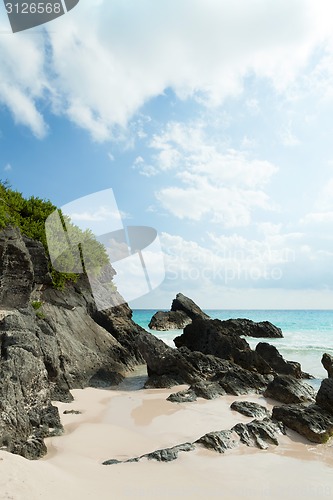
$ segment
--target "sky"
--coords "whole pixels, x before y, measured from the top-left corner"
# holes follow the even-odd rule
[[[0,4],[0,177],[25,195],[50,199],[59,207],[101,190],[112,189],[125,226],[146,226],[155,228],[162,246],[166,273],[164,281],[151,292],[130,302],[133,308],[168,309],[176,293],[183,292],[205,309],[332,309],[333,298],[333,4],[328,0],[136,0],[80,0],[79,4],[64,16],[39,27],[13,34],[4,8]]]

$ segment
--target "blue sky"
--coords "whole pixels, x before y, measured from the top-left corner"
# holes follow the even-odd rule
[[[78,6],[64,16],[44,26],[13,35],[3,8],[0,14],[0,177],[9,180],[13,187],[24,193],[50,199],[59,206],[96,191],[112,188],[125,224],[153,226],[158,231],[164,253],[166,279],[157,289],[131,303],[132,307],[168,308],[177,291],[184,292],[206,308],[331,308],[333,303],[333,241],[332,237],[333,215],[333,7],[329,1],[291,0],[238,0],[143,0],[139,1],[80,0]]]

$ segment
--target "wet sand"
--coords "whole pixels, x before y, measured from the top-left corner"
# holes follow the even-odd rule
[[[112,458],[123,460],[141,455],[161,448],[195,440],[207,432],[231,428],[236,422],[248,422],[252,419],[230,410],[230,404],[237,399],[257,402],[271,408],[273,401],[267,402],[262,396],[226,396],[210,401],[200,399],[196,402],[176,404],[166,401],[167,395],[186,387],[182,385],[172,389],[134,390],[143,378],[138,371],[137,376],[132,377],[116,390],[88,389],[71,391],[75,399],[71,404],[57,403],[65,431],[62,436],[47,439],[48,455],[41,460],[34,462],[0,451],[0,498],[17,500],[56,499],[74,500],[155,498],[208,499],[212,498],[235,499],[291,499],[300,498],[333,499],[333,445],[313,445],[290,430],[287,436],[279,436],[280,446],[271,446],[265,451],[248,448],[242,445],[222,455],[197,447],[195,451],[180,454],[178,460],[166,464],[144,459],[138,463],[133,463],[104,466],[102,462]],[[83,413],[64,415],[62,411],[74,409]]]

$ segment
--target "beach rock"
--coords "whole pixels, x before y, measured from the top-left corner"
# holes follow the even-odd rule
[[[234,439],[232,431],[228,430],[224,430],[222,431],[217,431],[208,433],[198,439],[195,443],[203,445],[207,449],[213,450],[221,454],[225,452],[226,450],[234,448],[237,446],[237,441]]]
[[[155,460],[159,462],[169,462],[174,460],[178,458],[179,452],[187,452],[191,451],[195,449],[194,445],[191,443],[184,443],[179,445],[168,448],[157,450],[153,452],[146,454],[137,457],[122,461],[116,459],[112,459],[104,461],[101,465],[113,465],[123,463],[127,463],[138,462],[142,459],[146,458],[149,460]]]
[[[243,318],[238,318],[236,319],[231,319],[222,321],[224,327],[226,331],[239,335],[249,336],[256,338],[283,338],[282,330],[271,323],[269,321],[255,322],[251,320]]]
[[[148,326],[150,329],[163,331],[177,329],[182,329],[190,323],[192,322],[191,318],[183,311],[171,311],[167,312],[159,311],[153,315]]]
[[[317,405],[312,405],[308,406],[304,404],[294,404],[290,405],[274,406],[272,414],[272,418],[281,422],[286,426],[300,434],[310,441],[316,443],[325,443],[333,434],[333,416]]]
[[[197,400],[197,397],[195,393],[192,389],[189,389],[185,390],[170,394],[167,398],[168,401],[175,403],[183,403],[192,402]]]
[[[244,395],[252,393],[263,393],[266,388],[270,380],[268,377],[257,373],[246,370],[235,365],[225,373],[217,373],[213,380],[217,380],[222,387],[228,394],[237,395]]]
[[[246,369],[251,371],[255,371],[262,374],[273,374],[274,372],[273,368],[255,351],[251,350],[244,350],[235,352],[234,357],[234,362]]]
[[[191,402],[196,401],[198,397],[208,400],[214,399],[222,395],[226,395],[226,392],[219,383],[215,383],[202,381],[191,386],[186,390],[171,394],[167,399],[168,401],[180,403],[181,402]]]
[[[269,383],[265,392],[264,393],[264,397],[271,398],[286,404],[293,403],[314,402],[315,396],[315,392],[312,386],[294,378],[286,375],[274,376],[274,380]]]
[[[64,413],[62,414],[66,415],[70,414],[77,415],[82,414],[82,412],[77,410],[66,410],[62,412]]]
[[[171,307],[171,311],[181,311],[185,313],[191,320],[204,319],[209,319],[209,316],[201,310],[199,306],[192,300],[181,293],[178,293],[172,303]]]
[[[333,378],[333,357],[330,355],[326,353],[324,353],[321,361],[325,369],[327,370],[329,379],[330,378]]]
[[[249,417],[262,418],[269,417],[270,413],[267,408],[257,403],[245,401],[236,401],[231,404],[230,408],[233,410],[238,412],[244,415]]]
[[[316,402],[318,406],[319,406],[328,412],[333,415],[333,378],[327,378],[322,381],[320,388],[316,396]]]
[[[247,424],[238,423],[231,429],[238,434],[242,443],[250,447],[256,447],[262,449],[267,449],[270,444],[279,445],[277,434],[285,433],[282,425],[278,422],[274,422],[269,418],[266,417],[262,420],[254,420]]]
[[[256,347],[255,351],[260,355],[262,359],[266,361],[269,366],[278,374],[292,375],[294,377],[299,378],[303,377],[301,366],[298,362],[286,361],[279,352],[276,347],[268,343],[260,342]]]
[[[199,319],[185,327],[183,334],[175,338],[174,342],[177,348],[184,346],[193,351],[199,351],[205,354],[210,354],[223,359],[230,360],[234,360],[235,355],[240,351],[246,350],[250,350],[248,343],[238,335],[232,332],[226,331],[224,327],[223,322],[217,319],[213,320],[199,320]]]

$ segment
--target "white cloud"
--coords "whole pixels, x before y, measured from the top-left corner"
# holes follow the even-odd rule
[[[7,172],[11,171],[12,169],[12,165],[9,163],[7,163],[4,168],[4,171]]]
[[[250,74],[269,80],[278,92],[283,92],[292,84],[306,65],[314,49],[321,44],[327,47],[328,55],[332,54],[332,4],[326,0],[279,0],[241,0],[236,3],[225,0],[193,0],[158,2],[151,0],[120,2],[101,0],[97,2],[81,2],[71,13],[45,25],[47,36],[3,36],[0,52],[1,75],[0,80],[0,99],[12,112],[16,121],[30,127],[36,136],[43,137],[47,130],[40,106],[41,101],[51,104],[53,111],[66,116],[79,126],[87,130],[96,141],[111,139],[114,125],[126,126],[129,119],[151,98],[162,94],[169,87],[181,98],[193,97],[209,105],[220,105],[226,97],[239,95],[242,91],[244,78]],[[323,60],[321,74],[314,78],[319,81],[331,62]],[[253,99],[246,105],[257,113],[259,104]],[[8,29],[8,21],[2,16],[1,29]],[[165,162],[174,160],[169,157]]]
[[[211,222],[221,223],[226,227],[245,226],[250,224],[252,211],[256,209],[272,210],[276,208],[264,190],[273,175],[278,171],[277,167],[270,162],[251,158],[248,153],[225,148],[224,142],[210,138],[209,132],[200,122],[188,125],[175,122],[171,122],[166,126],[165,131],[160,134],[155,134],[150,143],[150,147],[154,151],[153,158],[155,169],[162,171],[172,171],[178,181],[176,185],[163,188],[156,193],[157,198],[162,206],[175,216],[181,219],[186,218],[197,221],[209,215]]]

